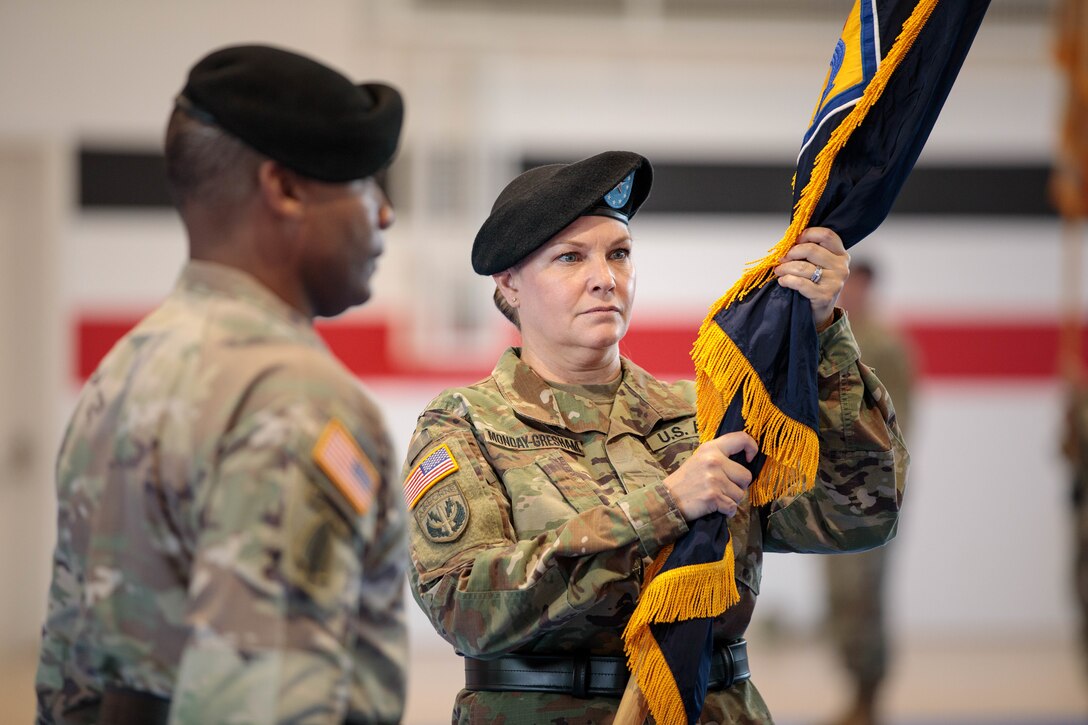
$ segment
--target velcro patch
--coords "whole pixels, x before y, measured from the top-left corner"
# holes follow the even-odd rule
[[[490,444],[504,448],[515,450],[536,450],[550,448],[557,448],[579,456],[585,455],[581,441],[566,436],[542,432],[533,432],[520,435],[512,435],[481,426],[486,441]]]
[[[647,445],[651,451],[657,453],[667,446],[680,440],[697,437],[696,421],[693,417],[678,423],[664,426],[649,436],[646,440]]]
[[[455,483],[450,483],[435,491],[434,495],[427,499],[428,505],[419,509],[415,514],[418,525],[427,538],[436,543],[448,543],[456,540],[464,534],[468,527],[470,512],[465,497]]]
[[[334,418],[327,423],[312,450],[312,458],[345,498],[359,516],[365,514],[370,505],[379,477],[376,469],[345,426],[338,420]]]
[[[459,466],[448,445],[442,444],[432,449],[413,469],[404,482],[404,496],[408,509],[411,510],[432,486],[449,475],[459,470]]]

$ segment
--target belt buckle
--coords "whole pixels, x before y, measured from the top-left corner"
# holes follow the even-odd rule
[[[720,659],[722,671],[722,679],[720,683],[716,683],[718,689],[725,689],[729,687],[733,684],[735,672],[735,662],[732,650],[728,643],[720,647],[715,647],[717,657]]]
[[[572,673],[571,692],[574,697],[584,699],[589,697],[590,659],[587,655],[581,654],[573,656],[572,667]]]

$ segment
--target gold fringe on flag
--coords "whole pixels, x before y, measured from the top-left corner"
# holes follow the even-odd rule
[[[645,582],[638,604],[625,629],[625,641],[628,633],[641,630],[651,624],[674,622],[680,620],[715,617],[739,601],[739,594],[735,584],[734,552],[731,540],[727,544],[722,559],[718,561],[681,567],[661,574],[657,574],[672,550],[671,546],[661,551],[644,577]]]
[[[673,548],[671,544],[660,552],[646,572],[638,605],[624,631],[625,649],[629,668],[634,675],[657,723],[686,723],[686,712],[670,668],[649,628],[650,624],[665,623],[697,618],[714,618],[740,601],[735,581],[735,558],[733,546],[729,539],[721,561],[686,566],[663,573],[659,573]]]
[[[807,227],[818,202],[826,188],[834,159],[880,97],[892,76],[912,46],[937,4],[937,0],[920,0],[904,24],[900,33],[858,102],[831,134],[827,143],[817,155],[809,180],[795,206],[792,220],[781,239],[762,259],[750,264],[742,276],[711,308],[701,326],[691,354],[696,369],[697,421],[701,440],[706,441],[715,436],[728,404],[743,386],[746,429],[757,441],[768,459],[759,476],[749,489],[753,505],[761,505],[784,495],[803,492],[814,484],[819,452],[817,433],[787,416],[772,403],[765,388],[744,356],[713,319],[722,310],[773,279],[773,270]]]
[[[637,656],[633,657],[631,647],[627,646],[629,666],[657,724],[687,723],[686,711],[678,688],[667,661],[654,638],[646,628],[635,643]]]
[[[742,352],[716,323],[701,333],[692,353],[697,363],[697,387],[715,391],[697,411],[697,423],[702,441],[712,437],[725,414],[725,405],[739,393],[743,395],[742,412],[749,434],[758,441],[767,459],[758,477],[748,489],[751,505],[759,506],[786,495],[802,493],[814,484],[819,460],[819,445],[816,431],[790,418],[774,405],[761,379]],[[704,395],[700,392],[700,403]]]

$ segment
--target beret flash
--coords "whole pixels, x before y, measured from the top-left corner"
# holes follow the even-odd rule
[[[218,126],[262,154],[307,177],[328,182],[345,182],[370,176],[388,164],[395,153],[403,118],[403,101],[397,89],[376,82],[357,85],[338,72],[310,58],[276,47],[248,45],[222,48],[207,55],[193,66],[176,105],[197,119]]]
[[[504,271],[530,255],[581,215],[611,216],[627,223],[646,199],[652,185],[652,167],[647,159],[636,153],[621,151],[608,151],[574,163],[540,166],[524,172],[509,183],[498,196],[490,214],[476,235],[472,249],[472,266],[478,274],[489,275]]]

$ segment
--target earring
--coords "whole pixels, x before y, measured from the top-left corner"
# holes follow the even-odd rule
[[[518,299],[517,297],[513,297],[511,303],[511,304],[515,305],[518,303]]]

